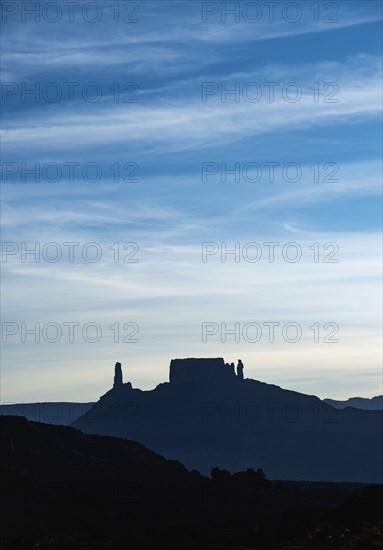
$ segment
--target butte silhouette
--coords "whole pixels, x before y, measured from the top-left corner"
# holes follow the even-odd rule
[[[149,392],[134,388],[131,383],[123,383],[121,363],[116,363],[113,388],[104,395],[82,416],[71,425],[87,433],[118,436],[137,441],[170,459],[179,460],[188,468],[208,475],[213,467],[224,468],[232,472],[252,468],[263,468],[271,479],[292,480],[383,482],[382,454],[383,411],[371,411],[352,408],[337,409],[314,396],[292,391],[244,377],[244,365],[240,359],[236,365],[225,363],[223,358],[172,359],[170,365],[169,382],[162,383]]]

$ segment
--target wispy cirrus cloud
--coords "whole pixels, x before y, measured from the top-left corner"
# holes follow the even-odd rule
[[[22,260],[18,251],[4,262],[4,320],[20,323],[77,322],[83,325],[92,320],[103,327],[103,338],[95,345],[81,339],[69,344],[64,337],[57,343],[10,340],[4,351],[4,391],[9,400],[96,399],[110,384],[109,366],[117,360],[128,361],[128,377],[138,386],[150,387],[165,379],[169,360],[175,356],[223,356],[230,361],[242,356],[249,376],[323,396],[346,398],[355,392],[370,396],[379,392],[380,217],[376,208],[381,167],[378,124],[381,113],[381,65],[377,25],[382,13],[377,2],[351,2],[340,0],[337,24],[324,23],[325,3],[319,3],[321,22],[316,24],[311,4],[304,2],[302,20],[293,25],[278,15],[272,24],[263,16],[258,23],[222,21],[220,12],[202,22],[202,2],[139,2],[139,22],[133,25],[111,24],[110,3],[101,3],[108,17],[94,25],[78,20],[72,25],[9,21],[4,30],[3,79],[31,87],[36,83],[77,81],[80,92],[83,85],[94,80],[102,87],[102,97],[95,103],[85,101],[81,94],[52,103],[10,95],[4,107],[3,160],[34,167],[35,163],[98,162],[104,175],[96,184],[77,177],[73,180],[22,182],[18,175],[3,183],[3,239],[31,249],[35,243],[63,242],[97,243],[103,251],[101,260],[93,264],[80,255],[73,264],[65,257],[57,262]],[[201,342],[201,322],[240,323],[272,321],[301,323],[306,333],[297,347],[282,340],[274,344],[212,340]],[[305,175],[297,182],[284,181],[279,169],[275,181],[243,182],[242,165],[255,162],[299,163]],[[263,249],[262,259],[256,263],[221,259],[221,250],[202,263],[201,243],[212,242],[222,249],[257,241]],[[303,259],[293,264],[278,257],[274,263],[268,262],[264,242],[296,243],[302,248]],[[314,323],[338,322],[341,338],[338,344],[313,343],[309,327]],[[130,160],[139,164],[139,181],[133,185],[113,181],[110,164]],[[113,342],[112,324],[133,321],[140,325],[140,342],[133,345]],[[115,263],[112,245],[134,241],[139,245],[138,264]],[[139,86],[137,103],[114,102],[112,84],[135,81]],[[313,262],[315,243],[320,247],[321,259],[333,249],[322,249],[326,243],[337,243],[339,263]],[[294,104],[285,100],[280,91],[288,81],[302,86],[302,98]],[[262,86],[262,98],[256,103],[243,99],[243,87],[252,81]],[[214,179],[202,180],[201,165],[208,160],[220,168]],[[338,167],[338,182],[323,181],[329,161]],[[335,103],[323,102],[324,96],[336,88],[323,88],[324,83],[339,85]],[[202,85],[207,82],[216,84],[216,93],[202,102]],[[221,91],[239,84],[239,101],[221,96]],[[274,102],[269,102],[266,82],[279,82]],[[239,165],[240,178],[221,175]],[[313,100],[316,81],[322,92],[319,103]],[[313,181],[313,164],[320,168],[320,182]]]
[[[352,61],[351,66],[337,63],[319,64],[316,68],[312,67],[312,82],[307,83],[307,67],[303,67],[302,78],[298,67],[291,76],[303,91],[301,99],[295,103],[286,101],[279,90],[274,101],[270,101],[265,88],[259,102],[255,103],[242,99],[237,102],[222,102],[218,93],[202,102],[201,96],[192,98],[187,101],[172,101],[171,105],[165,100],[148,105],[118,105],[112,109],[100,106],[96,114],[72,114],[67,112],[45,117],[44,122],[31,116],[26,120],[14,120],[3,129],[3,140],[6,146],[19,146],[27,143],[39,147],[49,144],[68,147],[85,142],[93,145],[135,142],[140,147],[143,142],[150,142],[149,152],[158,151],[175,152],[209,147],[213,143],[231,143],[246,137],[288,129],[296,129],[341,123],[357,122],[362,118],[374,117],[381,112],[381,74],[376,59],[361,58]],[[336,97],[330,98],[338,102],[314,102],[314,95],[308,88],[325,74],[328,82],[334,81],[339,87]],[[267,80],[268,70],[262,70],[262,83],[275,79],[276,69],[272,68]],[[216,79],[219,84],[222,79]]]

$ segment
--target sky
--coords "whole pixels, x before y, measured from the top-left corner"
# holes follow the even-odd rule
[[[114,362],[121,361],[125,380],[145,390],[167,380],[170,359],[186,357],[224,357],[227,362],[244,361],[245,376],[323,398],[370,397],[382,393],[381,346],[381,43],[382,3],[376,0],[325,2],[203,2],[192,0],[142,0],[134,2],[2,2],[2,347],[1,402],[94,401],[112,386]]]

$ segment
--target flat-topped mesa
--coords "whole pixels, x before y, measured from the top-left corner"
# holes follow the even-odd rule
[[[242,366],[241,375],[238,371],[238,376],[236,376],[234,364],[225,363],[223,358],[188,358],[186,359],[175,359],[171,360],[170,367],[169,380],[171,384],[195,386],[200,384],[209,385],[213,385],[220,382],[224,382],[241,378],[243,379],[243,365],[241,361],[239,362]]]

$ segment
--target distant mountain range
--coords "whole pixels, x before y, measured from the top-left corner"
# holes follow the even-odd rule
[[[86,435],[70,427],[50,425],[27,421],[24,417],[4,416],[0,418],[0,473],[2,481],[2,527],[0,531],[0,548],[23,550],[37,549],[48,550],[122,550],[228,550],[273,548],[273,550],[319,548],[334,550],[341,548],[379,548],[381,544],[380,526],[383,519],[381,502],[383,487],[344,483],[270,482],[259,469],[230,475],[227,471],[215,469],[211,480],[195,472],[188,472],[179,462],[169,461],[140,444],[124,439]]]
[[[335,400],[328,398],[324,399],[325,402],[331,405],[336,408],[341,409],[348,407],[352,407],[360,409],[369,410],[383,410],[383,395],[379,395],[372,398],[371,399],[358,397],[349,398],[349,399],[345,401],[341,401]]]
[[[169,382],[160,384],[153,391],[142,391],[122,382],[121,364],[117,363],[113,388],[85,413],[71,424],[85,433],[117,436],[135,440],[171,459],[179,460],[188,468],[208,474],[214,465],[233,472],[261,466],[273,479],[325,481],[383,482],[382,458],[383,454],[383,411],[351,408],[337,409],[316,397],[291,391],[243,377],[243,364],[239,364],[236,372],[233,364],[229,365],[221,358],[211,359],[179,359],[171,361]]]
[[[0,416],[22,416],[32,421],[58,425],[69,425],[79,417],[87,412],[94,404],[94,402],[85,403],[65,402],[39,402],[35,403],[4,404],[0,406]]]

